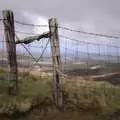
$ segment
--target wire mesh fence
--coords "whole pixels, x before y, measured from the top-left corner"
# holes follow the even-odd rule
[[[39,70],[39,74],[40,76],[41,69],[51,71],[52,67],[51,52],[50,41],[47,37],[45,40],[45,38],[38,41],[36,41],[32,43],[28,44],[20,44],[16,45],[16,52],[17,56],[18,70],[20,72],[27,72],[36,70],[37,73]],[[0,44],[0,65],[1,69],[7,70],[8,72],[8,68],[9,64],[7,58],[6,42],[4,32],[3,18],[2,20],[1,18],[0,23],[0,39],[1,37]],[[23,23],[22,25],[15,22],[15,28],[16,40],[19,39],[23,39],[21,38],[27,37],[31,35],[36,35],[39,33],[33,32],[35,33],[31,33],[36,29],[35,26],[28,26],[26,27]],[[18,29],[20,30],[17,30]],[[25,32],[26,31],[28,32]]]
[[[66,35],[60,35],[61,48],[61,52],[63,57],[65,71],[69,72],[68,73],[68,74],[72,74],[80,76],[95,75],[105,74],[108,73],[119,72],[120,68],[119,57],[119,53],[120,49],[118,37],[105,35],[99,34],[90,33],[77,31],[72,31],[74,30],[61,28],[60,29],[61,34],[64,33],[68,34]],[[67,31],[67,32],[64,31],[68,30]]]
[[[92,75],[96,75],[108,73],[119,72],[120,68],[120,61],[119,63],[120,56],[120,52],[119,37],[117,36],[112,36],[101,34],[92,33],[76,30],[74,30],[70,28],[59,26],[59,32],[60,46],[62,62],[62,66],[63,70],[62,72],[66,73],[69,75],[85,76]],[[50,67],[51,70],[52,68],[52,60],[50,41],[47,37],[46,39],[42,39],[39,41],[35,41],[31,43],[26,45],[24,44],[20,44],[16,45],[17,49],[17,59],[19,68],[23,68],[24,70],[30,68],[30,69],[35,68],[42,68],[46,66],[46,68]],[[33,36],[39,34],[43,32],[49,31],[49,26],[47,25],[38,25],[30,24],[18,21],[15,20],[15,34],[21,39],[28,36]],[[0,28],[1,43],[0,48],[1,46],[1,66],[6,66],[3,64],[7,64],[7,57],[5,40],[4,35],[4,29],[2,19],[0,21]]]
[[[74,95],[73,91],[78,92],[79,96],[86,100],[87,99],[93,99],[95,94],[97,96],[99,93],[102,97],[107,94],[112,99],[114,94],[116,99],[120,100],[118,91],[120,87],[115,87],[113,84],[120,84],[120,73],[119,75],[120,67],[120,45],[119,41],[120,37],[118,36],[113,36],[109,35],[92,33],[76,30],[69,28],[61,26],[58,26],[59,33],[60,49],[60,53],[62,65],[62,71],[58,71],[60,74],[64,85],[65,91],[67,91]],[[24,43],[16,44],[16,49],[18,69],[18,76],[20,80],[20,73],[24,74],[22,78],[23,80],[26,75],[24,75],[29,73],[30,77],[24,79],[31,79],[34,81],[35,77],[40,80],[45,77],[51,81],[53,80],[53,63],[52,58],[53,56],[51,52],[51,41],[49,37],[47,38],[43,38],[39,40],[37,39],[28,44],[29,43]],[[30,36],[35,36],[41,34],[46,31],[49,32],[49,25],[38,25],[26,23],[19,21],[15,21],[15,40],[18,41]],[[3,19],[0,19],[0,70],[6,70],[9,74],[9,65],[7,57],[6,43],[3,24]],[[8,81],[8,77],[0,73],[0,79],[3,80],[3,78]],[[106,84],[106,82],[100,83],[97,81],[106,81],[112,84]],[[85,94],[88,98],[83,98]],[[53,90],[49,91],[52,95]],[[38,86],[36,83],[34,87]],[[75,98],[72,96],[71,100]],[[112,93],[111,97],[109,92]],[[67,85],[65,84],[67,80]],[[93,80],[95,81],[90,81]]]

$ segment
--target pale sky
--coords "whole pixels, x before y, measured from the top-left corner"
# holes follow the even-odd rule
[[[99,33],[111,35],[120,36],[120,5],[120,0],[0,0],[0,11],[4,10],[5,9],[9,9],[13,10],[15,15],[15,19],[18,20],[29,23],[38,24],[48,24],[48,19],[52,17],[58,18],[57,19],[59,24],[65,26],[75,29],[84,31],[89,32]],[[96,42],[96,41],[102,43],[108,43],[109,41],[108,39],[106,40],[102,38],[93,38],[95,37],[89,38],[84,38],[83,36],[76,34],[64,32],[67,35],[74,38],[88,40]],[[37,33],[41,32],[46,31],[49,29],[47,28],[33,28],[35,29],[30,29],[26,31]],[[111,42],[115,42],[116,44],[120,43],[118,38],[118,40],[114,40]],[[80,50],[84,50],[84,47],[83,49]],[[114,51],[116,50],[111,49]]]
[[[16,18],[16,19],[20,19],[24,20],[26,19],[22,18],[25,13],[29,14],[29,16],[31,16],[35,15],[41,17],[41,16],[46,18],[56,17],[61,24],[69,24],[73,27],[77,27],[83,30],[92,32],[96,32],[114,34],[118,34],[120,31],[120,7],[120,0],[0,0],[0,10],[6,9],[11,9],[15,12]],[[35,20],[31,22],[35,22],[38,20]]]

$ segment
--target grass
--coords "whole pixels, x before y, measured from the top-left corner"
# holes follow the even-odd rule
[[[46,98],[52,99],[51,94],[51,86],[49,78],[42,78],[38,76],[36,77],[32,75],[31,75],[27,72],[23,73],[20,73],[19,76],[19,94],[16,96],[11,96],[7,94],[7,85],[8,85],[7,81],[1,80],[0,83],[0,113],[6,113],[11,114],[16,111],[24,112],[28,110],[32,107],[44,102]]]
[[[113,112],[119,109],[120,109],[120,86],[116,86],[106,82],[99,82],[91,80],[84,80],[83,78],[77,77],[70,77],[72,78],[68,78],[64,79],[64,108],[70,109],[81,110],[89,111],[94,110],[99,110],[107,112],[109,111],[113,111]],[[19,94],[16,96],[9,96],[7,93],[7,85],[8,85],[7,81],[3,80],[0,81],[0,113],[4,113],[11,114],[16,111],[25,112],[29,110],[31,108],[35,106],[40,105],[41,107],[48,106],[52,104],[53,104],[52,97],[51,77],[47,77],[48,72],[43,74],[45,75],[41,77],[40,75],[33,75],[28,72],[23,72],[25,73],[19,73],[19,85],[20,89],[19,90]],[[6,72],[4,71],[0,72],[1,76],[6,74]],[[42,75],[42,71],[41,74]]]
[[[69,79],[68,80],[65,84],[65,90],[67,94],[67,97],[72,104],[76,105],[77,108],[85,110],[93,110],[91,109],[100,110],[104,110],[106,109],[115,111],[114,110],[120,109],[120,86],[115,86],[109,83],[105,82],[98,82],[90,80],[81,80],[78,78],[74,78],[76,77]]]

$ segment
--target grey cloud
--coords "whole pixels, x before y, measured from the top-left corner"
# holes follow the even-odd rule
[[[86,25],[91,26],[91,30],[94,29],[94,32],[100,32],[107,33],[118,32],[120,31],[120,9],[119,4],[120,6],[120,0],[18,0],[1,0],[0,2],[0,6],[1,10],[7,8],[8,8],[12,9],[15,13],[17,18],[23,19],[22,18],[22,13],[20,17],[20,12],[24,11],[28,11],[36,14],[46,16],[47,18],[52,17],[57,17],[60,23],[64,24],[67,23],[78,26],[78,29],[83,27],[83,25],[88,26]]]

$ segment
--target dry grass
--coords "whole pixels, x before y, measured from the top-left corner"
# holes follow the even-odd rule
[[[97,109],[103,110],[101,109],[110,109],[114,110],[116,109],[120,109],[120,86],[115,86],[109,83],[105,82],[101,82],[93,81],[92,79],[86,80],[82,79],[79,77],[74,77],[70,79],[67,79],[64,86],[65,86],[65,90],[67,94],[68,102],[69,100],[72,104],[76,105],[77,109],[78,108],[86,110]]]
[[[70,77],[72,78],[68,78],[64,79],[64,98],[65,108],[81,110],[93,110],[91,109],[100,110],[110,110],[114,111],[118,109],[120,109],[120,86],[115,86],[109,83],[105,82],[99,82],[91,80],[86,80],[81,77]],[[19,73],[19,84],[20,88],[19,93],[16,97],[10,96],[7,93],[7,81],[0,81],[0,113],[7,113],[11,114],[16,111],[19,111],[24,112],[28,110],[32,107],[37,105],[41,105],[41,107],[46,106],[48,106],[52,104],[52,93],[51,76],[50,78],[51,74],[50,72],[41,71],[40,74],[41,74],[40,76],[38,70],[35,74],[35,71],[34,74],[30,72]],[[5,75],[6,71],[3,71],[3,74],[1,71],[0,76],[1,74]]]
[[[52,99],[51,93],[51,89],[50,78],[42,76],[34,76],[29,73],[30,72],[25,72],[23,73],[19,73],[19,94],[16,96],[9,96],[7,93],[7,88],[8,84],[7,81],[1,80],[0,83],[0,113],[7,113],[12,114],[14,112],[19,111],[23,112],[28,110],[32,107],[37,105],[35,104],[40,104],[44,102],[46,98],[51,99]]]

